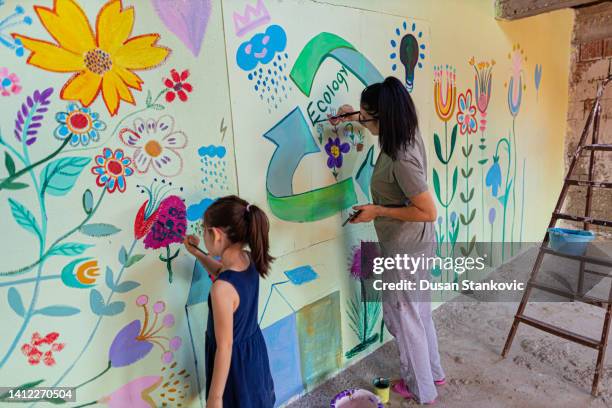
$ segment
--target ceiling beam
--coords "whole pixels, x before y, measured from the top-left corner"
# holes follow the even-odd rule
[[[495,0],[495,13],[497,19],[506,20],[515,20],[565,8],[583,6],[603,2],[600,0]]]

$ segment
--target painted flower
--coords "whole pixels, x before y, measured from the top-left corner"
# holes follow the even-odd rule
[[[495,220],[496,216],[496,209],[493,207],[492,206],[489,210],[488,216],[488,220],[490,224],[493,224]]]
[[[521,48],[517,43],[513,48],[512,52],[508,54],[508,57],[511,61],[511,75],[508,85],[507,83],[508,93],[508,106],[511,114],[514,118],[518,115],[522,99],[522,92],[526,89],[526,85],[524,85],[523,76],[523,62],[527,60],[523,56],[524,51]]]
[[[457,213],[454,211],[452,211],[450,215],[450,218],[451,224],[455,224],[455,223],[457,220]]]
[[[477,132],[476,107],[472,103],[472,92],[469,88],[465,94],[460,94],[458,100],[459,108],[456,116],[458,124],[460,125],[460,130],[461,134],[469,134]]]
[[[483,131],[486,129],[486,119],[488,106],[491,98],[492,84],[492,69],[495,64],[495,60],[487,61],[483,61],[476,63],[474,57],[472,57],[469,62],[475,71],[475,86],[474,90],[475,94],[475,100],[477,108],[481,115],[480,130]]]
[[[166,102],[173,102],[177,95],[182,102],[186,102],[188,99],[188,93],[191,93],[193,89],[192,85],[186,81],[190,74],[189,70],[184,70],[179,74],[175,69],[171,69],[171,78],[165,78],[164,81],[165,86],[168,88],[165,95]]]
[[[32,17],[25,15],[25,8],[19,5],[14,8],[13,13],[6,16],[3,15],[0,21],[0,45],[6,47],[10,50],[14,50],[15,55],[21,58],[24,54],[24,50],[20,40],[12,38],[5,33],[11,28],[22,25],[32,25]],[[6,4],[5,0],[0,0],[0,6]]]
[[[54,352],[59,352],[64,349],[65,343],[56,342],[60,334],[56,332],[51,332],[42,338],[39,332],[34,332],[29,343],[23,344],[21,348],[22,353],[28,358],[28,363],[31,365],[38,365],[42,359],[45,365],[50,366],[55,365],[56,361],[53,355]],[[48,348],[43,353],[44,348]]]
[[[328,155],[327,166],[330,168],[341,168],[343,161],[343,155],[349,152],[350,148],[350,144],[345,142],[346,143],[341,143],[340,139],[337,137],[334,139],[329,138],[327,143],[325,146],[325,150]]]
[[[455,70],[452,66],[446,65],[444,69],[442,66],[434,66],[434,103],[437,115],[442,121],[447,122],[452,118],[455,109],[456,97],[456,74]]]
[[[160,376],[143,376],[129,382],[119,388],[109,395],[102,398],[96,402],[107,405],[111,408],[121,408],[125,407],[138,408],[157,408],[156,402],[152,399],[150,394],[160,386],[163,378]]]
[[[87,15],[75,0],[55,0],[52,9],[40,6],[34,8],[42,24],[56,42],[49,42],[24,36],[20,34],[13,34],[31,53],[28,59],[29,64],[48,71],[74,74],[61,90],[61,97],[66,100],[80,101],[83,106],[89,107],[100,93],[110,114],[117,115],[121,100],[134,104],[134,98],[130,88],[140,91],[143,81],[134,71],[151,69],[162,63],[170,53],[170,49],[157,45],[159,34],[146,34],[130,38],[134,24],[134,7],[123,8],[122,0],[110,0],[101,9],[96,19],[95,33],[89,22]]]
[[[186,206],[182,199],[176,195],[172,195],[162,200],[156,212],[156,221],[151,227],[144,239],[144,245],[145,249],[157,249],[166,247],[173,243],[182,243],[186,232]]]
[[[485,182],[486,186],[491,187],[493,196],[497,198],[498,191],[501,186],[502,181],[502,177],[501,168],[499,162],[499,156],[493,155],[493,162],[486,175]]]
[[[56,115],[56,120],[59,124],[55,130],[54,135],[56,139],[63,140],[70,137],[70,145],[73,146],[81,145],[85,146],[89,145],[90,141],[97,142],[100,136],[99,132],[106,129],[106,124],[99,119],[99,114],[88,108],[82,107],[75,103],[70,103],[67,108],[67,112],[58,112]]]
[[[133,129],[126,128],[121,130],[119,134],[120,140],[127,146],[134,149],[133,158],[136,169],[139,173],[144,174],[152,167],[155,172],[165,177],[172,177],[177,175],[181,172],[183,165],[183,161],[178,151],[185,148],[187,144],[187,136],[181,131],[174,131],[174,120],[170,115],[165,115],[157,120],[149,119],[146,122],[139,118],[134,121]]]
[[[129,157],[125,157],[122,149],[117,149],[114,151],[107,147],[103,149],[103,155],[95,155],[95,163],[97,166],[92,167],[91,172],[97,176],[96,183],[99,187],[106,187],[108,192],[112,193],[118,189],[121,193],[126,191],[126,177],[130,176],[135,172],[131,167],[132,161]]]
[[[148,355],[155,345],[162,349],[162,353],[161,358],[164,363],[168,364],[172,362],[174,358],[173,352],[180,348],[182,341],[180,337],[176,336],[171,339],[165,336],[160,335],[159,332],[165,329],[173,327],[175,323],[174,315],[169,312],[162,316],[166,308],[164,301],[159,301],[154,304],[152,308],[154,315],[153,321],[150,318],[150,312],[147,306],[149,299],[147,295],[141,295],[136,299],[136,304],[143,308],[144,318],[144,324],[139,320],[135,320],[129,323],[120,330],[115,337],[110,347],[108,357],[112,367],[122,367],[130,365],[138,361]]]
[[[0,96],[8,96],[15,95],[20,93],[22,89],[19,77],[14,73],[10,73],[6,67],[2,67],[4,68],[0,68]]]

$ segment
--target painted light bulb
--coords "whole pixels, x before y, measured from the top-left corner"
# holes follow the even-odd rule
[[[415,67],[418,61],[419,55],[419,45],[415,37],[411,34],[407,34],[402,39],[400,43],[400,60],[405,68],[405,81],[407,89],[410,93],[412,91],[414,83],[414,79]]]

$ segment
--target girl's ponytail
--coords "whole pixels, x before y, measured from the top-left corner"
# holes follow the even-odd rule
[[[269,222],[266,213],[255,205],[249,203],[246,207],[247,229],[247,242],[251,250],[253,260],[260,275],[264,278],[268,273],[270,264],[274,259],[269,253]]]
[[[211,227],[216,227],[223,228],[231,242],[236,243],[248,244],[250,248],[252,259],[261,277],[265,277],[269,273],[270,264],[274,259],[269,253],[269,223],[268,218],[264,211],[252,204],[235,195],[230,195],[216,200],[205,212],[204,217],[205,224]]]

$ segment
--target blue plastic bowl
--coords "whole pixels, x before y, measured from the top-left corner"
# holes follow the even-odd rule
[[[593,232],[585,230],[579,230],[560,228],[549,228],[548,230],[550,239],[549,244],[550,248],[558,252],[561,252],[569,255],[582,256],[586,251],[589,242],[593,240],[595,236]]]

